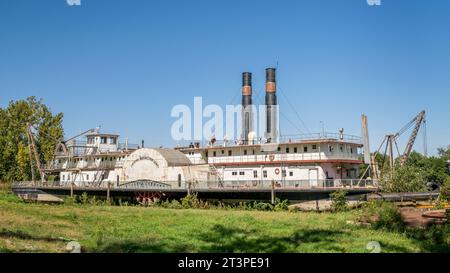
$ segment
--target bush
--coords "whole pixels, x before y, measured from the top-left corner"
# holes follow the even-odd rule
[[[64,199],[64,204],[68,205],[72,205],[71,206],[76,204],[77,203],[76,200],[77,202],[76,198],[77,200],[76,196],[69,196]]]
[[[197,194],[198,193],[192,193],[194,194],[190,194],[185,197],[181,199],[181,206],[184,208],[201,208],[202,206],[202,202],[198,199]]]
[[[392,203],[381,201],[373,201],[366,203],[362,211],[363,213],[361,217],[361,220],[369,222],[373,227],[377,229],[400,230],[404,229],[404,223],[401,215],[396,205]]]
[[[420,168],[414,166],[406,165],[403,166],[397,165],[392,177],[390,171],[386,171],[381,179],[380,178],[379,184],[381,188],[384,192],[415,192],[426,191],[427,188],[424,173]]]
[[[277,211],[288,211],[289,209],[289,205],[288,200],[284,200],[282,201],[278,198],[276,198],[275,203],[275,205],[274,210]]]
[[[89,202],[89,198],[86,192],[83,192],[80,198],[80,200],[83,205],[87,205]]]
[[[333,211],[338,212],[346,211],[348,208],[347,202],[347,198],[346,197],[348,192],[346,190],[340,189],[330,194],[331,202],[332,200],[331,208]]]
[[[183,207],[181,203],[176,200],[175,199],[171,201],[170,200],[166,200],[164,201],[160,200],[154,203],[154,206],[161,207],[161,208],[178,209],[182,209]]]
[[[441,185],[439,199],[442,201],[450,201],[450,177],[448,178],[447,178],[442,186]]]
[[[272,211],[274,208],[275,207],[271,204],[270,203],[258,202],[255,201],[251,206],[251,209],[262,211]]]

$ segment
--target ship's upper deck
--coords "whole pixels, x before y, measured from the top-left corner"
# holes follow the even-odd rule
[[[312,163],[333,163],[358,164],[362,163],[358,149],[363,148],[362,139],[356,136],[329,133],[321,134],[312,134],[292,136],[286,136],[282,138],[276,143],[271,143],[255,141],[251,143],[233,142],[218,142],[210,143],[204,147],[200,147],[199,143],[195,143],[187,147],[178,147],[177,149],[186,154],[193,164],[212,164],[217,166],[236,165],[261,165],[287,163],[293,164]]]
[[[232,141],[218,141],[210,142],[203,146],[198,142],[185,146],[176,147],[177,150],[186,151],[203,150],[229,148],[248,148],[264,146],[270,146],[300,144],[309,144],[332,143],[336,143],[352,145],[359,147],[363,147],[362,138],[357,136],[335,133],[312,133],[310,134],[287,135],[281,136],[278,142],[268,142],[262,138],[252,141],[245,142],[236,140]]]
[[[121,154],[130,152],[140,148],[138,145],[128,143],[128,139],[123,142],[119,142],[120,134],[105,133],[101,133],[98,131],[93,131],[95,132],[90,132],[84,135],[84,138],[81,136],[70,140],[64,143],[64,147],[60,146],[57,152],[56,156],[57,158],[68,157],[79,157],[96,155],[115,154]]]

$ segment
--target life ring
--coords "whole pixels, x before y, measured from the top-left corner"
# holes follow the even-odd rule
[[[278,168],[275,169],[275,174],[278,174],[276,175],[280,174],[280,169]]]
[[[274,161],[275,157],[273,154],[269,156],[270,161]]]

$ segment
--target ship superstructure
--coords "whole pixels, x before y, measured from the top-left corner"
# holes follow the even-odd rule
[[[266,96],[265,100],[266,106],[265,134],[264,139],[255,139],[252,133],[253,129],[251,108],[252,98],[251,72],[243,72],[242,91],[242,131],[241,140],[233,142],[221,142],[212,141],[205,147],[200,147],[200,143],[194,143],[186,147],[176,148],[187,156],[192,164],[208,164],[216,171],[219,180],[228,181],[241,184],[246,181],[255,186],[269,183],[273,181],[284,186],[303,187],[313,187],[330,186],[345,183],[351,183],[359,178],[359,165],[363,163],[361,156],[361,150],[363,146],[361,138],[356,136],[345,135],[343,129],[336,133],[307,134],[289,137],[279,137],[275,107],[278,107],[276,93],[276,70],[269,67],[266,71]]]
[[[359,176],[359,167],[362,162],[361,151],[363,145],[360,137],[345,135],[343,129],[336,133],[308,134],[288,137],[280,136],[278,130],[276,83],[276,70],[269,67],[266,71],[266,93],[265,102],[266,114],[264,138],[256,139],[253,129],[252,94],[252,77],[250,72],[243,73],[242,92],[242,122],[241,139],[233,141],[211,141],[204,148],[197,142],[185,147],[177,147],[173,149],[151,148],[125,143],[119,143],[119,134],[102,134],[98,128],[59,144],[54,160],[45,168],[45,173],[56,175],[55,181],[63,185],[68,184],[91,186],[101,186],[106,183],[119,186],[138,181],[153,181],[180,188],[191,187],[224,187],[228,186],[247,187],[256,187],[274,184],[289,187],[311,188],[318,187],[330,187],[346,185],[357,186],[362,185]]]

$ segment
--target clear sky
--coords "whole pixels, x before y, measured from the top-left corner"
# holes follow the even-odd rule
[[[360,135],[360,114],[368,114],[372,151],[379,144],[385,133],[397,131],[424,108],[428,114],[428,140],[430,152],[435,153],[436,148],[450,144],[450,0],[381,0],[381,6],[369,6],[365,0],[303,0],[283,1],[244,0],[236,1],[166,0],[162,1],[134,0],[81,0],[81,6],[68,6],[65,0],[0,0],[0,107],[6,106],[10,100],[22,99],[32,95],[39,97],[55,112],[65,112],[64,127],[68,136],[99,125],[107,132],[116,132],[136,143],[144,138],[147,146],[174,146],[169,131],[174,120],[169,114],[175,104],[193,105],[193,96],[202,96],[205,104],[238,104],[240,99],[241,71],[253,72],[254,95],[256,103],[262,103],[264,95],[264,68],[278,65],[278,78],[282,134],[290,134],[322,131],[320,121],[324,121],[326,130],[335,132],[343,126],[348,134]],[[417,149],[422,151],[419,138]]]

